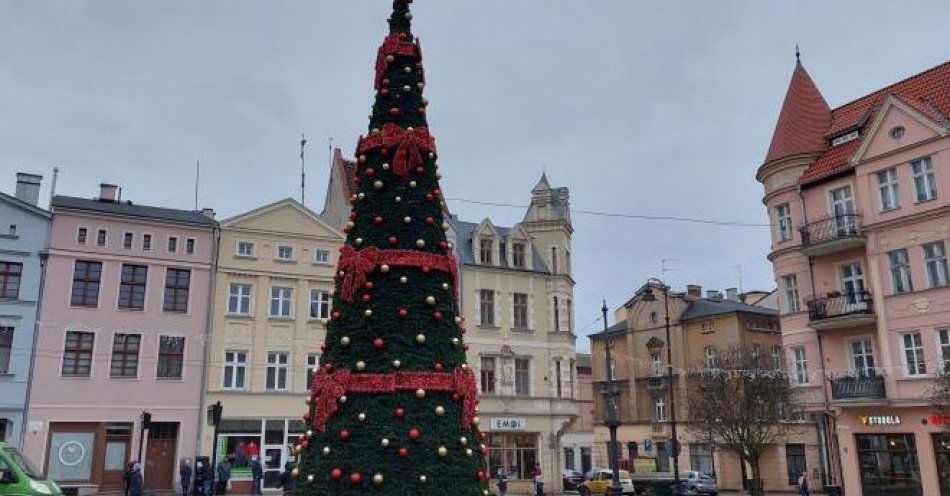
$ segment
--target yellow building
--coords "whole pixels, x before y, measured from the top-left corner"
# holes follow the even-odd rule
[[[311,372],[317,364],[329,311],[337,251],[344,239],[343,234],[294,199],[285,199],[256,209],[221,222],[221,241],[214,290],[213,317],[208,354],[206,406],[220,401],[223,407],[223,419],[219,428],[218,453],[235,456],[232,485],[234,491],[249,492],[250,480],[247,463],[253,455],[259,455],[264,466],[264,489],[276,488],[280,471],[291,456],[288,446],[303,429],[302,420]],[[207,428],[203,444],[205,453],[212,452],[213,432]]]

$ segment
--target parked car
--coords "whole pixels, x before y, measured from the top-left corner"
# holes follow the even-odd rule
[[[562,472],[563,489],[568,490],[576,490],[578,486],[585,481],[584,475],[577,471],[568,469],[564,469]]]
[[[687,471],[684,476],[681,484],[683,496],[717,496],[719,489],[716,480],[707,474],[695,471]]]
[[[581,496],[601,495],[605,495],[612,482],[613,471],[607,469],[596,469],[588,472],[588,480],[576,486]],[[637,494],[629,472],[625,470],[618,470],[622,494],[632,496]]]
[[[62,491],[56,483],[49,479],[15,448],[4,442],[0,442],[0,495],[49,496],[62,496]]]

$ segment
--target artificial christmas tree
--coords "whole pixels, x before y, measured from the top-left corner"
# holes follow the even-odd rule
[[[464,329],[457,311],[458,270],[446,237],[435,144],[427,128],[421,48],[410,32],[409,0],[394,0],[389,32],[377,54],[375,84],[376,96],[367,137],[361,137],[357,146],[357,168],[350,221],[346,226],[347,240],[340,252],[334,301],[320,363],[304,418],[308,431],[297,440],[296,492],[306,496],[386,495],[481,496],[489,493],[483,436],[478,430],[476,377],[465,363]]]

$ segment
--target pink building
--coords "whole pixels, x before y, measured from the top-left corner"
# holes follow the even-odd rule
[[[146,488],[172,489],[180,458],[194,458],[200,437],[198,432],[205,420],[202,406],[205,345],[216,229],[212,213],[143,206],[120,200],[118,187],[103,184],[98,200],[56,196],[52,203],[53,217],[42,300],[24,447],[28,456],[64,486],[79,488],[80,494],[122,489],[125,464],[141,457]],[[144,411],[151,413],[151,424],[139,446]]]
[[[831,109],[800,62],[796,65],[765,161],[756,175],[765,188],[764,201],[773,224],[771,259],[779,289],[783,343],[789,367],[810,411],[821,427],[822,461],[827,483],[841,485],[847,494],[900,496],[950,494],[950,433],[931,415],[926,396],[936,372],[950,365],[950,287],[948,283],[947,254],[950,220],[950,61],[836,108]]]

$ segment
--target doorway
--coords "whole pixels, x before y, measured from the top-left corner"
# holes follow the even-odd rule
[[[922,496],[922,490],[914,434],[855,434],[862,489],[864,496]]]
[[[835,221],[836,232],[838,236],[855,235],[857,231],[854,213],[855,212],[852,192],[850,186],[844,186],[830,191],[830,205]]]
[[[935,433],[932,436],[941,494],[950,494],[950,434],[944,433]]]
[[[178,430],[179,424],[175,422],[152,422],[148,431],[148,442],[146,448],[144,486],[149,489],[173,489]]]

